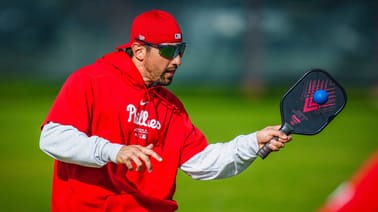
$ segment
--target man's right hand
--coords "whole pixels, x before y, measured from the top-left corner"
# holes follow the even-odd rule
[[[150,156],[160,162],[162,161],[162,159],[156,152],[152,150],[153,146],[153,144],[149,144],[149,145],[145,147],[138,145],[127,145],[122,147],[118,153],[116,157],[117,164],[125,164],[129,170],[133,170],[133,163],[136,167],[135,168],[136,171],[140,171],[142,169],[143,165],[144,164],[148,171],[148,172],[152,172],[152,165],[150,160]]]

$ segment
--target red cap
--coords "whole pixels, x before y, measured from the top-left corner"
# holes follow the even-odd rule
[[[132,43],[137,42],[135,39],[141,40],[155,44],[166,43],[177,43],[182,42],[182,32],[177,22],[173,16],[167,12],[160,10],[149,10],[151,11],[144,12],[139,15],[135,17],[132,24],[130,36],[130,41],[127,43],[116,48],[118,49],[130,47]]]

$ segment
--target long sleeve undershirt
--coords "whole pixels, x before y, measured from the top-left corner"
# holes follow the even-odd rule
[[[109,142],[108,140],[97,136],[92,136],[88,137],[85,133],[81,132],[72,126],[49,122],[42,129],[40,140],[40,146],[41,150],[54,159],[69,163],[77,164],[82,166],[95,167],[101,167],[110,162],[116,163],[116,156],[123,145]],[[239,174],[244,170],[255,160],[258,149],[258,145],[255,132],[248,135],[241,135],[228,142],[220,143],[210,144],[203,150],[184,163],[180,168],[183,171],[194,179],[204,180],[225,178]]]

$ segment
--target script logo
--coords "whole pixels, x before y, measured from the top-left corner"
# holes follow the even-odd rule
[[[137,109],[134,104],[130,104],[126,107],[126,111],[130,112],[129,113],[128,122],[131,123],[131,122],[137,125],[159,130],[161,128],[161,124],[158,120],[154,119],[149,119],[149,112],[145,110],[143,110],[137,111]],[[141,100],[140,104],[145,103],[145,104],[149,102],[142,102]]]

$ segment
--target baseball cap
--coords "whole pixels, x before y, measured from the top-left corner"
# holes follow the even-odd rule
[[[180,43],[183,41],[182,32],[177,22],[173,16],[169,13],[165,11],[155,9],[148,11],[144,12],[135,17],[132,23],[130,35],[130,41],[127,43],[116,48],[118,49],[127,48],[131,47],[132,43],[137,42],[137,40],[143,41],[155,44],[168,43]]]

